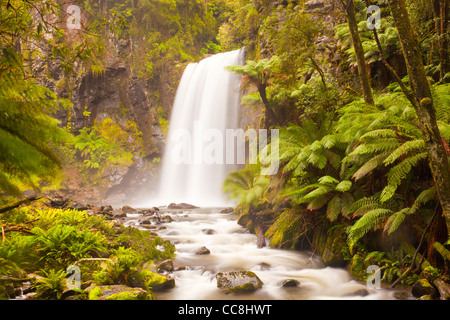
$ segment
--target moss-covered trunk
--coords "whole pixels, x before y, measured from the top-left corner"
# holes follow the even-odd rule
[[[374,103],[372,91],[369,80],[369,76],[366,67],[364,52],[359,34],[354,5],[353,0],[347,0],[347,3],[343,2],[345,8],[346,16],[348,24],[355,53],[355,57],[357,62],[359,76],[363,93],[364,98],[365,102],[373,105]]]
[[[416,100],[413,104],[415,108],[420,124],[433,176],[436,186],[440,202],[446,222],[447,228],[447,232],[450,232],[450,180],[447,153],[444,147],[440,133],[437,126],[435,110],[429,84],[426,75],[419,46],[412,29],[405,4],[404,0],[388,0],[393,19],[397,28],[402,49],[405,60],[411,88],[413,90]]]

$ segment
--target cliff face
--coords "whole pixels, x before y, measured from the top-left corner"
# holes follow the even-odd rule
[[[90,181],[89,176],[83,175],[74,168],[66,168],[66,173],[60,192],[75,199],[82,199],[94,203],[102,203],[115,204],[130,203],[155,189],[157,185],[159,160],[162,156],[165,142],[164,127],[167,123],[178,83],[185,65],[178,65],[168,66],[167,73],[147,78],[135,76],[127,59],[121,59],[121,55],[125,53],[132,58],[133,52],[129,47],[124,49],[109,52],[109,62],[104,60],[105,70],[99,74],[83,73],[70,79],[70,91],[67,85],[60,87],[58,94],[69,98],[73,104],[71,108],[59,111],[56,116],[62,126],[67,127],[76,135],[85,127],[90,128],[96,124],[101,123],[106,119],[111,119],[124,128],[131,123],[136,127],[142,142],[139,152],[134,151],[131,166],[119,167],[114,167],[101,174],[100,181]],[[59,70],[53,69],[53,78],[60,82],[62,77]],[[131,143],[137,138],[130,135],[128,139]],[[49,87],[57,87],[54,82],[47,83]],[[118,46],[110,45],[114,49]],[[111,59],[112,54],[116,56]]]

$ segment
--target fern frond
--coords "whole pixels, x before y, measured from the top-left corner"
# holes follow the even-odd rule
[[[357,216],[362,215],[367,212],[375,209],[380,208],[381,205],[379,199],[376,197],[364,197],[355,201],[349,206],[348,210],[348,214],[353,214],[353,216]]]
[[[385,152],[380,154],[373,157],[363,164],[352,176],[352,178],[356,181],[366,176],[371,172],[383,164],[383,162],[388,155],[392,153],[388,152]]]
[[[412,207],[413,211],[415,211],[423,205],[427,203],[432,200],[435,200],[437,196],[436,193],[436,188],[434,185],[433,187],[423,190],[416,198]]]
[[[385,165],[387,165],[391,164],[401,157],[411,152],[424,151],[425,145],[423,139],[415,139],[417,140],[413,140],[407,141],[400,146],[391,153],[384,161]]]
[[[388,175],[388,184],[383,190],[380,197],[380,201],[384,202],[390,199],[394,194],[397,188],[410,172],[412,168],[418,164],[421,161],[427,158],[427,152],[423,152],[407,158],[389,170]]]
[[[394,130],[392,129],[378,129],[367,132],[359,138],[362,140],[369,138],[384,138],[388,137],[392,138],[396,137],[396,134]]]
[[[366,234],[369,232],[374,230],[380,227],[385,220],[392,214],[392,210],[383,208],[379,208],[370,211],[365,214],[349,229],[348,240],[350,244],[354,244]]]
[[[385,139],[371,143],[365,143],[361,144],[354,149],[349,155],[349,156],[358,155],[363,155],[365,154],[374,155],[378,153],[386,151],[393,150],[398,147],[400,143],[397,139],[393,138],[389,139]]]
[[[411,208],[404,208],[401,210],[396,212],[390,216],[387,220],[383,231],[388,233],[387,234],[389,235],[396,231],[401,224],[403,223],[406,218],[407,215],[412,213],[412,212]]]

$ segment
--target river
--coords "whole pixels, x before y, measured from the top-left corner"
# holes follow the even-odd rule
[[[346,269],[325,267],[318,256],[312,256],[312,252],[277,249],[267,247],[257,248],[255,235],[250,233],[236,222],[238,215],[220,213],[222,208],[204,208],[185,210],[177,210],[161,208],[161,214],[171,216],[172,222],[163,224],[161,229],[157,232],[161,237],[174,243],[176,247],[176,256],[174,260],[175,271],[171,274],[175,279],[176,287],[167,291],[158,293],[158,300],[178,300],[182,299],[197,300],[235,299],[244,300],[256,299],[261,300],[281,299],[285,300],[300,299],[304,300],[335,299],[373,299],[380,300],[395,299],[395,292],[400,290],[367,288],[366,283],[353,280]],[[215,276],[217,272],[233,270],[251,270],[264,282],[262,288],[251,293],[241,294],[225,294],[218,288]],[[283,287],[282,283],[290,278],[298,281],[299,285],[295,287]],[[204,246],[210,250],[210,254],[198,255],[195,251]]]

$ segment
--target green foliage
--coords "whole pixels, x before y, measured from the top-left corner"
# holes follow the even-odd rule
[[[97,272],[95,272],[93,276],[96,282],[100,284],[127,284],[138,271],[140,268],[140,263],[142,263],[142,260],[140,256],[135,254],[137,253],[130,248],[119,247],[113,251],[112,259],[112,263],[108,264],[107,267]]]
[[[90,257],[92,252],[104,250],[105,248],[106,239],[102,234],[84,229],[80,231],[77,227],[58,224],[46,230],[44,230],[38,227],[33,228],[32,231],[35,235],[34,240],[38,253],[45,265],[61,267],[67,267],[72,263],[82,258]]]
[[[262,204],[264,201],[263,199],[269,185],[269,180],[267,176],[259,174],[259,166],[255,165],[250,165],[239,171],[232,172],[228,175],[223,184],[223,191],[229,194],[230,199],[236,199],[244,210],[254,211],[258,206],[258,204]]]
[[[311,225],[306,221],[305,217],[302,213],[295,209],[289,209],[284,211],[279,215],[275,221],[268,229],[264,235],[270,239],[270,246],[278,248],[295,248],[299,241],[302,236],[306,234]]]
[[[130,121],[123,127],[109,118],[107,118],[101,122],[96,124],[91,128],[86,127],[80,130],[79,134],[73,138],[73,148],[78,152],[79,156],[83,161],[85,171],[89,174],[97,173],[96,178],[107,170],[116,167],[129,167],[133,162],[134,155],[143,156],[143,147],[142,134],[137,128],[135,123]]]
[[[58,122],[48,114],[68,104],[66,100],[58,99],[52,91],[42,86],[36,84],[24,74],[22,57],[15,52],[12,47],[3,47],[0,56],[0,68],[2,75],[0,82],[0,189],[14,195],[20,195],[23,190],[29,188],[37,190],[43,185],[53,183],[61,166],[61,161],[55,147],[67,137],[64,131],[58,127]]]
[[[42,270],[44,276],[37,279],[34,285],[36,289],[37,295],[39,299],[51,300],[60,299],[64,290],[66,289],[66,279],[67,273],[63,270],[57,271],[53,269],[48,270],[50,271]]]
[[[269,59],[264,59],[257,61],[250,60],[246,62],[246,64],[242,66],[241,65],[233,66],[226,67],[226,69],[235,73],[241,74],[248,77],[248,80],[257,85],[267,85],[272,76],[273,76],[272,71],[278,62],[279,60],[277,56],[274,56]]]

